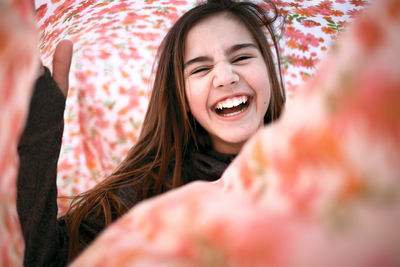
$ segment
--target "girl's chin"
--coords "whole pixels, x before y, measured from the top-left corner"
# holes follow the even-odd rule
[[[228,154],[238,154],[244,144],[250,139],[253,134],[248,133],[242,136],[235,135],[229,136],[231,135],[226,135],[222,137],[216,137],[212,138],[214,149],[218,152]]]

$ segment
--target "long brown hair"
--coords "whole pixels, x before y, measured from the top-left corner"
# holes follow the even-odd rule
[[[273,24],[279,15],[273,2],[265,1],[270,8],[269,12],[255,4],[243,2],[233,2],[229,0],[214,0],[200,5],[190,10],[181,17],[169,31],[160,46],[157,55],[154,81],[152,93],[148,108],[137,143],[133,146],[124,160],[112,174],[92,189],[76,197],[73,202],[65,218],[70,237],[69,250],[69,262],[73,259],[85,245],[79,238],[79,228],[81,223],[88,215],[104,217],[104,224],[107,225],[127,211],[130,207],[121,200],[116,193],[116,189],[126,187],[135,188],[131,199],[133,203],[182,185],[181,172],[182,163],[185,156],[196,150],[210,148],[211,144],[209,135],[196,121],[190,113],[185,95],[183,65],[186,37],[191,28],[205,18],[223,12],[228,12],[241,21],[253,35],[265,60],[271,85],[271,99],[269,107],[264,118],[265,124],[277,119],[280,115],[285,99],[280,67],[279,51]],[[275,59],[271,50],[265,30],[274,45]]]

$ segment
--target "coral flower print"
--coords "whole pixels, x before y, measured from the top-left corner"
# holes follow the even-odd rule
[[[367,5],[369,1],[349,3],[349,1],[296,1],[295,8],[288,9],[284,4],[285,2],[275,2],[287,10],[286,22],[289,26],[284,31],[284,37],[281,44],[284,50],[283,57],[285,74],[286,88],[289,98],[297,89],[300,84],[313,74],[318,64],[319,60],[337,37],[344,29],[343,22],[351,22]],[[299,40],[304,40],[304,36],[309,36],[311,35],[322,41],[318,43],[313,42],[311,46],[307,43],[299,42]],[[317,54],[316,60],[313,63],[309,60],[312,52]],[[293,58],[303,58],[303,61],[292,61]]]
[[[33,8],[29,5],[30,1],[1,1],[0,6],[0,121],[0,266],[23,266],[24,244],[16,208],[18,165],[17,144],[24,127],[31,90],[31,86],[35,77],[37,63],[37,42],[36,33],[34,29]]]
[[[289,101],[285,113],[280,121],[260,131],[244,148],[219,181],[214,183],[196,182],[140,204],[113,225],[75,262],[72,266],[208,266],[212,265],[227,266],[400,266],[399,195],[400,159],[399,82],[399,2],[395,0],[319,0],[274,0],[285,19],[281,42],[284,79]],[[102,1],[90,0],[36,0],[34,10],[29,0],[7,0],[0,3],[0,151],[0,266],[22,266],[24,248],[16,211],[17,142],[23,128],[37,61],[37,46],[44,65],[50,66],[56,44],[63,39],[72,39],[75,48],[70,78],[70,87],[65,115],[65,129],[59,163],[58,190],[60,196],[75,195],[94,186],[115,168],[137,140],[148,102],[151,84],[151,67],[160,41],[175,20],[199,1],[195,0]],[[64,198],[59,198],[60,216],[70,204]],[[336,39],[340,39],[326,60],[320,60]],[[32,15],[34,13],[39,34],[34,29]],[[253,0],[264,6],[264,0]]]
[[[355,5],[356,6],[365,6],[367,3],[367,1],[363,0],[350,0],[351,4]]]
[[[321,28],[324,33],[329,34],[335,34],[336,32],[337,31],[333,28],[329,27],[323,27]]]
[[[40,6],[36,11],[36,18],[37,20],[41,20],[46,14],[47,10],[47,4],[44,4]]]

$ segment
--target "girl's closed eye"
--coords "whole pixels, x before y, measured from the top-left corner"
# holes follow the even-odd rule
[[[200,67],[198,68],[197,68],[190,72],[191,76],[192,75],[205,72],[211,69],[209,68],[211,67]]]
[[[234,59],[233,62],[234,63],[240,62],[253,58],[253,56],[249,55],[241,55],[243,56],[239,56]]]

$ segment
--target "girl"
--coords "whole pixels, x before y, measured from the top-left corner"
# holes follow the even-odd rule
[[[62,114],[65,100],[59,90],[54,90],[55,84],[48,71],[39,79],[32,99],[28,121],[19,145],[19,152],[21,160],[18,187],[18,210],[26,244],[25,266],[63,266],[76,257],[107,226],[140,201],[195,180],[216,181],[246,141],[263,125],[278,119],[285,101],[280,69],[279,55],[272,23],[277,19],[277,11],[272,2],[267,2],[274,12],[274,16],[268,17],[265,10],[255,4],[242,2],[237,3],[227,0],[207,2],[192,9],[182,16],[169,31],[159,49],[152,94],[139,139],[113,174],[92,189],[75,198],[66,216],[57,220],[57,209],[56,168],[62,133]],[[278,68],[276,68],[274,58],[264,32],[265,28],[274,44]],[[44,98],[53,97],[51,106],[41,104]],[[32,176],[39,178],[32,181]]]

